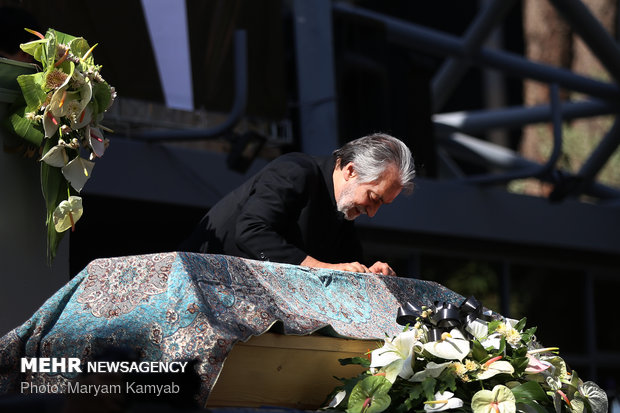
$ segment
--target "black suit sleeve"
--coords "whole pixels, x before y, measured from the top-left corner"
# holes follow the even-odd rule
[[[295,222],[302,208],[307,202],[311,192],[311,187],[316,184],[316,180],[322,178],[313,171],[310,166],[291,161],[278,162],[263,173],[261,178],[256,181],[251,191],[248,199],[241,211],[236,224],[235,233],[235,239],[238,248],[252,258],[294,264],[300,264],[308,254],[285,238],[282,234],[286,233],[290,235],[296,228]]]

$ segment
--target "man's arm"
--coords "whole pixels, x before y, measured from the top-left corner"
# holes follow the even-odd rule
[[[286,160],[272,165],[269,169],[264,171],[253,187],[252,192],[242,208],[235,224],[236,229],[234,236],[237,247],[252,258],[294,264],[299,264],[308,255],[298,247],[290,243],[282,234],[295,228],[296,218],[307,201],[308,193],[308,186],[313,184],[313,179],[319,179],[312,175],[311,165],[305,165],[302,158],[301,162]]]

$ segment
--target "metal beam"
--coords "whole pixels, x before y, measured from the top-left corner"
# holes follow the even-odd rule
[[[385,15],[338,2],[334,4],[334,11],[355,18],[370,22],[380,22],[385,25],[389,40],[395,43],[433,55],[458,57],[471,64],[500,70],[506,74],[541,81],[547,83],[558,83],[561,87],[593,96],[612,101],[620,99],[620,86],[613,84],[599,81],[578,75],[568,70],[530,61],[521,56],[509,52],[490,50],[483,48],[474,52],[469,56],[464,52],[464,43],[461,38]]]
[[[539,173],[539,178],[544,181],[565,186],[570,182],[582,182],[579,176],[561,172],[555,170],[548,174],[540,175],[541,164],[524,158],[507,148],[460,133],[450,133],[440,130],[441,136],[439,140],[440,147],[454,157],[479,165],[503,170],[509,172],[496,182],[486,182],[490,183],[501,183],[509,180],[522,178],[524,176],[533,176]],[[583,186],[583,193],[602,200],[620,199],[620,191],[616,189],[594,182],[586,182]],[[462,182],[475,183],[476,179],[488,177],[493,175],[483,175],[481,176],[458,179],[455,181]]]
[[[552,110],[549,104],[526,107],[520,106],[489,110],[444,113],[433,115],[433,122],[451,127],[458,131],[468,134],[474,135],[482,133],[492,129],[497,129],[501,128],[510,129],[520,128],[529,124],[550,122],[552,118]],[[575,102],[563,102],[560,111],[563,120],[568,120],[579,118],[616,114],[620,109],[616,103],[595,99]]]
[[[571,27],[582,39],[594,54],[607,69],[616,81],[620,81],[620,47],[609,33],[604,29],[600,23],[583,2],[579,0],[550,0],[554,6]]]
[[[515,0],[492,0],[488,6],[482,8],[471,25],[468,28],[463,38],[464,54],[469,55],[480,48],[499,22],[503,20],[515,3]],[[469,66],[459,59],[450,58],[444,62],[432,80],[431,88],[434,108],[433,113],[444,105],[449,96],[453,91]]]

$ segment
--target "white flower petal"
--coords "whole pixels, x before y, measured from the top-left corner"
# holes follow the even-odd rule
[[[497,350],[500,346],[501,342],[501,335],[497,333],[495,333],[491,335],[486,339],[482,341],[481,340],[481,344],[484,348],[488,348],[490,347]]]
[[[328,408],[334,408],[339,405],[346,396],[346,394],[347,394],[345,390],[340,390],[334,397],[330,402],[327,407]]]
[[[459,408],[463,406],[463,402],[460,398],[455,398],[453,393],[447,391],[442,393],[438,391],[435,395],[435,401],[445,401],[445,403],[424,404],[424,410],[427,412],[435,412]]]
[[[399,359],[405,359],[411,356],[413,351],[413,347],[417,340],[418,335],[417,331],[412,329],[401,333],[393,339],[386,339],[383,347],[375,350],[371,353],[371,362],[370,367],[381,367],[386,366]]]
[[[507,361],[501,360],[492,363],[488,366],[486,370],[478,374],[477,377],[480,380],[484,380],[494,376],[501,373],[512,374],[514,370],[513,366]]]
[[[76,191],[80,192],[86,182],[89,178],[94,167],[94,162],[89,161],[78,156],[75,158],[62,168],[62,172],[65,178],[70,182],[72,186]]]
[[[88,127],[86,130],[89,145],[96,156],[99,157],[103,156],[105,149],[105,145],[104,141],[103,134],[100,129],[93,127]]]
[[[488,323],[479,319],[477,319],[467,324],[466,331],[472,334],[475,338],[480,339],[488,335]]]
[[[59,120],[53,115],[48,106],[46,108],[42,120],[46,139],[47,138],[52,137],[57,131],[60,125]]]
[[[64,147],[60,145],[56,145],[48,150],[41,159],[41,161],[46,163],[51,166],[57,167],[61,167],[65,166],[68,160],[68,156]]]
[[[424,344],[424,349],[433,355],[448,360],[462,360],[469,354],[470,348],[470,344],[468,340],[464,339],[462,334],[457,329],[453,329],[450,333],[451,337],[446,338],[442,340],[435,341]]]
[[[441,374],[446,367],[453,362],[447,362],[438,364],[434,362],[429,362],[424,370],[415,373],[409,380],[413,382],[422,382],[425,378],[430,377],[436,378]]]

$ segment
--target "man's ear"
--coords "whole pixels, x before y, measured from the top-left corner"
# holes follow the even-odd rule
[[[348,180],[357,176],[353,162],[349,162],[342,170],[344,179],[348,181]]]

